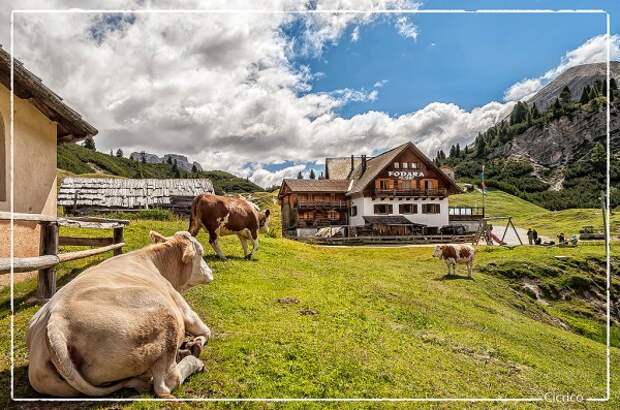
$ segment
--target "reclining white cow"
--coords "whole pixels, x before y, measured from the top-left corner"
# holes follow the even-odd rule
[[[112,258],[86,270],[56,293],[32,318],[27,334],[27,344],[29,351],[29,379],[32,386],[39,393],[61,397],[86,396],[104,396],[126,387],[142,391],[152,388],[158,397],[171,398],[171,392],[193,373],[202,370],[205,364],[191,354],[177,363],[177,353],[187,333],[196,337],[198,355],[210,335],[210,330],[190,307],[179,292],[199,284],[213,281],[212,272],[203,259],[203,249],[199,242],[187,232],[178,232],[169,239],[151,231],[150,236],[153,244],[142,249]]]

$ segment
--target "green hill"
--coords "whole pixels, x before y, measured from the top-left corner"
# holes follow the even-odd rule
[[[165,164],[148,164],[126,158],[113,156],[92,150],[76,144],[60,144],[57,150],[57,167],[72,174],[90,176],[136,178],[209,178],[213,183],[216,193],[241,193],[263,191],[263,189],[250,181],[220,170],[205,171],[194,173],[190,173],[180,170],[175,172],[171,165]]]
[[[569,238],[571,234],[577,234],[583,226],[591,225],[597,230],[602,230],[603,226],[602,211],[596,208],[584,208],[568,209],[557,211],[551,211],[515,196],[499,190],[489,190],[486,199],[486,215],[490,217],[505,216],[512,216],[514,222],[518,227],[526,229],[530,227],[534,228],[540,233],[553,238],[561,232],[565,233]],[[450,196],[450,206],[460,205],[467,206],[482,206],[482,197],[480,191]],[[613,212],[610,220],[612,235],[618,236],[620,225],[620,216],[619,212]]]

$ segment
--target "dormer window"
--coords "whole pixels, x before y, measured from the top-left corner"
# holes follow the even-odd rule
[[[408,168],[408,164],[407,162],[403,162],[402,165],[403,165],[403,169],[407,169]]]
[[[394,162],[394,168],[397,169],[398,169],[400,164],[398,163],[400,162]]]
[[[410,165],[411,170],[412,169],[416,169],[417,168],[417,164],[414,162],[413,161]]]

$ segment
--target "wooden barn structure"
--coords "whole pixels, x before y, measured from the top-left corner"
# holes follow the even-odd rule
[[[180,213],[187,213],[191,206],[191,202],[195,196],[205,193],[214,193],[213,185],[209,179],[140,179],[68,177],[63,180],[58,195],[58,204],[64,207],[66,212],[70,214],[80,214],[107,211],[127,211],[154,208],[167,208]]]

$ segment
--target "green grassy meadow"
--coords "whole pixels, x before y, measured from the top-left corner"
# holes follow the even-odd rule
[[[558,211],[551,211],[527,201],[499,190],[489,190],[486,199],[486,215],[490,217],[505,216],[512,216],[516,226],[526,229],[530,227],[535,228],[539,233],[554,238],[561,232],[565,233],[569,238],[571,234],[577,234],[583,226],[591,225],[597,230],[601,230],[603,226],[601,209],[587,208],[569,209]],[[461,205],[466,206],[483,206],[482,196],[479,191],[455,195],[450,197],[451,206]],[[613,211],[610,219],[612,235],[618,237],[620,225],[620,214]]]
[[[478,246],[473,280],[466,279],[464,267],[459,268],[460,277],[445,278],[445,265],[432,257],[430,247],[372,248],[325,248],[267,235],[261,238],[261,247],[253,261],[243,260],[241,248],[236,237],[224,237],[221,246],[230,259],[225,262],[216,260],[203,231],[198,238],[206,246],[207,258],[216,278],[212,284],[191,289],[184,296],[215,334],[201,355],[207,371],[192,376],[174,395],[181,398],[297,398],[496,397],[513,398],[542,397],[545,393],[578,394],[588,398],[605,396],[605,329],[600,307],[584,298],[583,290],[597,290],[604,278],[597,267],[603,256],[603,244],[594,242],[574,248],[518,247],[514,249]],[[29,320],[40,306],[29,306],[24,302],[37,291],[34,279],[15,285],[16,397],[38,397],[28,384],[25,333]],[[127,251],[145,246],[151,228],[167,235],[187,228],[187,221],[134,220],[126,231]],[[612,335],[612,402],[587,404],[587,408],[619,408],[620,396],[617,381],[620,376],[620,331],[614,324]],[[91,407],[144,409],[161,408],[233,408],[239,403],[94,403]],[[296,403],[285,404],[243,403],[243,408],[379,408],[379,403]],[[552,403],[490,403],[433,403],[434,408],[558,408]],[[61,265],[58,270],[60,285],[109,254]],[[10,334],[6,332],[0,335],[2,386],[8,386]],[[10,322],[9,290],[0,290],[0,323],[7,330]],[[524,283],[537,285],[544,297],[537,300],[522,289]],[[392,403],[391,408],[430,407],[426,404]],[[2,407],[10,407],[8,392],[3,391]],[[619,289],[617,263],[613,282],[615,292]],[[280,303],[282,298],[296,299],[299,303]],[[270,199],[264,194],[258,199],[268,205]],[[128,397],[135,393],[126,390],[118,396]],[[554,299],[554,291],[564,297]],[[86,408],[82,402],[74,408]]]

